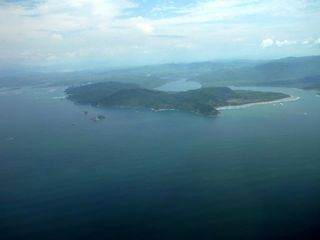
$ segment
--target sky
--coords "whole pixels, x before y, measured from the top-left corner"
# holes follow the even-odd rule
[[[110,65],[137,65],[154,64],[170,62],[187,62],[223,59],[264,59],[294,56],[320,55],[320,0],[171,0],[24,0],[0,0],[0,62],[39,64],[61,64],[73,62],[95,63],[100,61]]]

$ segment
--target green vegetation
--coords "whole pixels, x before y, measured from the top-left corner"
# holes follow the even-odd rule
[[[303,88],[306,84],[306,78],[310,80],[309,87],[314,88],[311,83],[320,85],[319,75],[320,77],[320,56],[313,56],[311,57],[303,57],[295,58],[293,57],[270,61],[264,62],[252,62],[246,65],[240,65],[232,67],[227,67],[231,65],[225,64],[226,68],[222,68],[198,75],[197,77],[190,79],[191,80],[200,82],[204,87],[210,86],[225,85],[223,86],[232,85],[242,85],[275,86],[285,86]]]
[[[266,85],[273,86],[282,86],[299,88],[304,89],[316,89],[320,90],[320,75],[316,75],[318,76],[311,76],[299,79],[289,80],[271,82]],[[264,85],[266,84],[261,84]]]
[[[226,87],[216,87],[204,88],[182,92],[165,92],[141,88],[137,85],[112,82],[108,82],[104,83],[100,83],[68,88],[66,91],[68,98],[76,103],[83,104],[89,104],[94,106],[113,107],[138,108],[142,107],[156,110],[173,109],[187,112],[191,112],[204,115],[216,115],[218,112],[216,108],[221,106],[238,105],[259,102],[276,100],[288,97],[289,96],[281,93],[273,93],[249,91],[234,91]]]
[[[245,60],[203,62],[195,63],[171,64],[166,64],[151,66],[145,66],[126,69],[99,71],[58,72],[50,72],[44,69],[37,73],[30,70],[20,71],[16,70],[11,74],[4,72],[0,77],[0,87],[16,87],[28,85],[59,86],[67,86],[92,83],[105,82],[133,83],[148,89],[153,89],[166,83],[183,79],[199,82],[204,87],[211,87],[237,85],[256,86],[278,86],[293,87],[311,89],[320,89],[320,56],[312,56],[310,57],[293,57],[276,60],[255,61]]]

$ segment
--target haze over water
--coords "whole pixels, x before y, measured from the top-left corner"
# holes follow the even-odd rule
[[[320,151],[319,147],[320,137],[320,99],[313,91],[279,88],[260,88],[266,90],[278,91],[301,97],[299,101],[277,104],[262,105],[239,109],[223,111],[218,117],[210,118],[179,112],[165,112],[157,113],[146,111],[103,109],[75,105],[67,100],[54,98],[63,95],[63,88],[23,88],[14,90],[2,89],[0,93],[0,108],[2,112],[0,120],[0,186],[1,190],[0,205],[1,239],[208,239],[319,239],[318,227],[320,212]],[[96,123],[90,119],[101,113],[106,116],[106,120]],[[82,111],[90,112],[87,117]]]

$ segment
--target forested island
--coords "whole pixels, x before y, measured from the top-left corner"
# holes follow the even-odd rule
[[[182,92],[167,92],[142,88],[134,84],[111,82],[105,82],[67,88],[66,91],[69,100],[79,104],[83,104],[95,106],[110,107],[133,108],[146,108],[156,110],[154,111],[168,110],[172,109],[182,111],[195,113],[207,116],[218,114],[217,107],[228,106],[233,106],[251,103],[264,102],[277,100],[289,97],[288,95],[281,93],[263,92],[240,90],[233,90],[227,87],[208,87]]]

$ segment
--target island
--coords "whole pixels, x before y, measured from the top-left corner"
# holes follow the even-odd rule
[[[143,88],[134,84],[114,82],[104,82],[72,87],[66,89],[67,98],[75,103],[95,106],[106,107],[129,108],[144,108],[151,109],[155,111],[174,110],[194,113],[209,116],[216,115],[220,112],[216,108],[227,106],[234,106],[252,103],[265,102],[278,100],[291,97],[283,93],[265,92],[242,90],[233,90],[227,87],[208,87],[182,92],[168,92]]]

